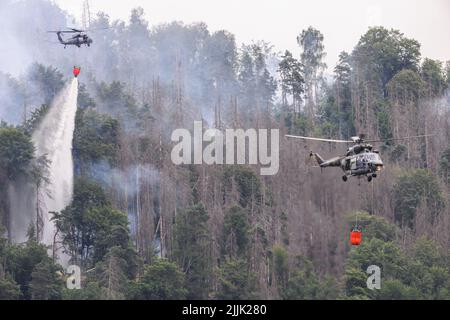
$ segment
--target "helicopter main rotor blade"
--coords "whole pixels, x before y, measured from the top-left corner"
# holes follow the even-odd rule
[[[375,143],[373,142],[378,142],[395,141],[404,140],[416,138],[427,137],[433,136],[436,134],[428,134],[426,135],[408,136],[407,137],[395,138],[386,139],[370,140],[364,140],[364,142]]]
[[[98,28],[83,30],[83,32],[91,32],[103,30],[111,29],[114,27],[105,27],[101,28]]]
[[[307,140],[311,140],[325,142],[343,143],[353,143],[353,141],[349,140],[337,140],[333,139],[317,138],[301,136],[289,135],[285,135],[286,137],[291,138],[302,139]]]
[[[85,32],[85,30],[82,30],[74,28],[68,28],[70,27],[66,28],[71,30],[73,31],[67,31],[70,32]]]
[[[47,31],[47,33],[79,33],[81,32],[75,31]]]

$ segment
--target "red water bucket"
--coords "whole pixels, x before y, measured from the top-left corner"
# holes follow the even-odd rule
[[[351,245],[360,245],[362,238],[362,232],[358,230],[352,230],[350,234],[350,241]]]
[[[73,69],[73,73],[74,77],[77,77],[79,75],[80,71],[80,67],[76,67],[76,65]]]

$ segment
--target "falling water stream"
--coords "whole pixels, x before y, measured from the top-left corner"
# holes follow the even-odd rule
[[[46,190],[42,195],[39,204],[42,215],[42,231],[41,242],[48,245],[53,245],[55,240],[55,224],[50,220],[52,216],[49,212],[58,212],[65,208],[71,201],[73,190],[73,173],[72,142],[75,125],[75,116],[77,107],[78,81],[75,77],[55,98],[48,112],[31,137],[36,149],[35,155],[36,159],[45,155],[49,163],[48,173],[49,183],[45,186]],[[26,184],[22,181],[16,181],[10,188],[10,207],[11,211],[10,226],[12,238],[16,242],[24,242],[28,226],[36,221],[36,194],[31,184]],[[61,252],[57,252],[62,263],[65,259]]]

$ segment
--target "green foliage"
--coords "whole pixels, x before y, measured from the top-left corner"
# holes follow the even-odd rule
[[[121,300],[125,299],[126,288],[128,279],[126,274],[127,262],[123,256],[123,248],[116,246],[110,248],[104,256],[102,261],[98,262],[95,267],[95,272],[96,278],[101,288],[102,295],[105,299],[112,300]]]
[[[5,121],[12,124],[19,124],[23,119],[23,115],[22,108],[26,100],[24,89],[19,80],[16,79],[11,76],[0,71],[0,86],[2,93],[0,96],[0,127],[2,127]]]
[[[339,59],[337,64],[334,69],[335,78],[340,85],[342,86],[341,90],[345,91],[344,96],[347,98],[351,97],[350,96],[350,92],[348,87],[346,87],[350,84],[351,78],[351,65],[350,56],[347,52],[343,51],[339,53]]]
[[[412,251],[409,272],[410,276],[409,283],[419,291],[422,298],[429,299],[450,299],[450,267],[447,262],[448,256],[442,253],[443,250],[434,242],[424,237],[417,240]]]
[[[306,135],[313,130],[313,126],[311,121],[303,114],[288,113],[285,117],[285,123],[286,127],[290,129],[289,132],[294,135]]]
[[[130,285],[130,289],[129,298],[139,300],[176,300],[185,299],[187,292],[185,285],[185,274],[178,268],[176,264],[165,259],[161,259],[157,258],[151,265],[146,265],[145,268],[143,277],[137,282],[132,282]]]
[[[106,115],[100,114],[92,110],[78,110],[76,117],[76,127],[74,132],[73,147],[73,152],[78,163],[83,166],[103,160],[108,161],[110,165],[114,165],[118,156],[119,146],[119,136],[120,126],[118,121]]]
[[[74,290],[63,290],[63,299],[72,300],[121,300],[126,298],[128,287],[128,283],[132,280],[136,278],[137,268],[140,262],[135,251],[132,247],[124,248],[118,245],[111,246],[101,260],[96,263],[94,267],[84,272],[85,278],[82,278],[82,288]]]
[[[407,276],[407,258],[400,248],[392,242],[386,241],[375,238],[364,239],[359,247],[351,249],[345,271],[344,279],[345,287],[345,292],[347,296],[363,296],[369,298],[376,298],[376,292],[368,289],[366,283],[368,276],[366,272],[368,266],[373,265],[380,266],[383,279],[405,279]]]
[[[261,203],[261,184],[259,179],[257,175],[250,169],[246,167],[242,166],[227,166],[223,173],[224,187],[225,188],[224,192],[228,193],[231,189],[234,182],[235,183],[239,194],[239,205],[245,209],[249,204],[253,203],[257,205]]]
[[[414,227],[414,222],[416,211],[421,204],[424,203],[428,209],[427,211],[429,215],[428,218],[431,223],[433,223],[435,219],[443,209],[445,205],[443,196],[438,183],[435,177],[429,170],[419,169],[408,173],[407,173],[399,177],[393,189],[393,197],[396,222],[403,226]]]
[[[223,241],[222,248],[223,254],[227,254],[231,257],[245,257],[247,253],[249,241],[249,231],[250,227],[248,221],[247,213],[246,210],[238,206],[234,206],[226,211],[224,219],[223,232]]]
[[[286,286],[280,292],[281,297],[286,300],[297,300],[306,299],[304,300],[317,299],[321,300],[328,299],[337,299],[338,291],[337,283],[330,277],[326,277],[321,280],[314,271],[311,261],[303,257],[299,256],[296,263],[294,270],[292,270]]]
[[[407,160],[407,146],[406,146],[402,144],[395,144],[390,151],[390,157],[391,161],[398,163],[402,162]]]
[[[440,157],[439,164],[439,173],[444,180],[447,185],[450,185],[450,147],[449,145],[442,153]]]
[[[350,227],[354,226],[356,219],[357,219],[359,225],[362,229],[363,237],[363,241],[374,238],[384,241],[394,241],[396,234],[397,230],[396,226],[392,224],[382,217],[374,215],[371,215],[366,212],[362,211],[363,212],[357,212],[346,215],[346,219]]]
[[[63,88],[64,84],[64,78],[62,74],[55,68],[51,66],[46,66],[36,63],[35,63],[28,69],[28,80],[32,82],[36,86],[38,91],[43,95],[44,100],[44,104],[49,105],[58,92]]]
[[[406,106],[412,102],[417,103],[419,98],[424,94],[425,87],[425,83],[415,71],[406,69],[400,71],[388,82],[387,87],[390,98],[395,100],[402,105]],[[410,112],[414,112],[414,110],[409,110]]]
[[[407,38],[398,30],[389,30],[383,27],[371,27],[360,39],[352,54],[352,56],[356,64],[368,72],[368,79],[380,79],[383,88],[393,76],[403,69],[418,70],[418,65],[420,58],[420,44],[415,40]]]
[[[289,260],[288,253],[282,246],[275,245],[272,250],[273,267],[274,269],[275,277],[280,287],[285,287],[287,283],[289,272]]]
[[[281,86],[283,97],[283,102],[286,106],[287,102],[287,94],[291,95],[293,99],[294,106],[302,101],[302,95],[304,91],[304,80],[302,74],[302,64],[292,56],[292,53],[286,50],[280,61],[278,71],[280,75],[281,79]]]
[[[367,288],[366,282],[368,276],[362,268],[350,266],[349,265],[345,267],[345,271],[343,279],[345,286],[345,296],[354,299],[369,299],[370,292]]]
[[[304,69],[306,87],[311,86],[311,81],[316,80],[318,70],[327,66],[321,61],[325,55],[323,42],[324,38],[322,33],[318,30],[310,26],[305,30],[303,30],[301,34],[297,36],[297,42],[302,49],[301,57],[301,61],[303,65]]]
[[[339,111],[337,103],[335,99],[332,95],[327,95],[326,101],[322,103],[319,107],[320,127],[315,130],[320,129],[320,136],[329,137],[339,136],[341,133],[339,127],[342,121],[341,120],[343,114]]]
[[[97,88],[98,106],[100,110],[104,110],[116,117],[123,120],[124,129],[134,129],[130,126],[129,128],[127,125],[132,123],[129,120],[133,119],[137,113],[137,104],[133,96],[127,93],[126,90],[125,84],[117,81],[113,81],[110,85],[102,82]]]
[[[445,67],[445,76],[447,84],[447,89],[450,88],[450,60],[448,60],[447,62],[446,60]]]
[[[445,262],[439,251],[438,246],[434,242],[430,240],[425,237],[420,237],[416,242],[413,249],[413,254],[416,261],[422,264],[427,267],[438,266],[444,266]]]
[[[99,261],[107,253],[109,248],[114,247],[119,247],[125,250],[128,246],[130,241],[127,216],[123,213],[110,207],[100,207],[96,208],[93,208],[85,212],[85,218],[84,222],[92,233],[94,253],[93,254],[93,262]]]
[[[32,169],[32,162],[34,155],[34,147],[30,137],[24,133],[21,129],[7,126],[8,125],[0,125],[0,195],[4,195],[0,197],[0,227],[8,224],[7,219],[8,215],[8,204],[7,189],[9,181],[13,181],[20,176],[28,175]]]
[[[63,284],[62,279],[58,276],[57,272],[61,272],[61,268],[55,265],[50,259],[45,259],[39,263],[35,266],[33,271],[31,275],[31,280],[29,286],[32,300],[57,300],[61,299]]]
[[[209,229],[207,224],[209,217],[207,212],[202,203],[199,203],[182,211],[176,216],[173,237],[174,235],[174,243],[173,258],[178,264],[186,275],[186,285],[188,292],[187,299],[203,299],[207,297],[210,287],[211,263],[210,248],[211,242]]]
[[[384,139],[388,139],[392,138],[392,129],[390,121],[390,117],[389,110],[385,107],[381,108],[377,113],[378,131],[380,138]]]
[[[27,119],[25,124],[24,125],[24,129],[27,135],[31,135],[38,127],[41,122],[47,113],[48,113],[50,106],[46,104],[42,105],[41,106],[41,107],[34,109],[31,114]]]
[[[56,274],[60,269],[47,254],[47,248],[43,245],[39,244],[33,240],[29,240],[24,246],[20,245],[10,245],[5,248],[4,256],[5,266],[5,272],[11,275],[14,280],[20,287],[20,299],[54,299],[60,297],[60,291],[63,284],[62,280]],[[8,289],[14,290],[11,286],[11,281]]]
[[[442,62],[437,60],[433,60],[428,58],[425,58],[422,64],[421,69],[421,75],[423,80],[426,84],[427,92],[429,97],[437,97],[442,95],[447,88],[446,77]]]
[[[98,282],[90,281],[85,286],[80,289],[70,289],[64,288],[62,292],[62,299],[65,300],[100,300],[104,299],[103,291]]]
[[[421,298],[420,293],[416,288],[406,285],[397,279],[386,279],[383,283],[379,293],[377,295],[378,299],[385,300],[416,300]]]
[[[90,96],[85,84],[81,83],[80,82],[78,91],[77,104],[78,108],[83,109],[90,108],[94,108],[96,105],[94,99]]]
[[[391,241],[384,241],[374,238],[364,240],[361,245],[350,252],[345,271],[344,279],[346,296],[352,298],[365,298],[386,300],[391,299],[448,299],[450,290],[450,270],[446,261],[447,257],[435,243],[425,238],[418,239],[411,253],[406,253]],[[381,290],[368,290],[366,283],[368,275],[365,271],[369,265],[378,265],[381,269]]]
[[[281,212],[280,216],[281,226],[281,233],[283,244],[286,246],[288,246],[290,242],[288,230],[288,217],[286,213],[285,212]]]
[[[0,271],[0,300],[18,300],[20,296],[20,289],[19,285],[15,282],[11,275]]]
[[[240,92],[239,99],[244,109],[242,116],[247,122],[251,122],[251,120],[255,111],[264,109],[271,105],[277,89],[277,83],[271,74],[268,69],[267,60],[272,48],[269,44],[261,41],[248,45],[243,45],[241,51],[239,62],[239,67],[237,76]]]
[[[22,130],[15,128],[0,128],[0,178],[3,176],[9,179],[14,180],[18,175],[27,173],[28,166],[33,158],[34,151],[34,147],[29,136],[25,135]]]
[[[256,280],[253,274],[249,270],[247,262],[241,259],[231,259],[226,261],[219,271],[219,278],[220,288],[217,294],[217,298],[223,300],[242,300],[255,299],[257,298],[256,289]]]
[[[193,203],[195,204],[199,203],[200,199],[199,188],[199,175],[197,171],[196,172],[195,167],[194,165],[190,165],[189,168],[189,181],[192,192]]]
[[[54,220],[58,229],[61,233],[63,242],[67,247],[76,261],[80,260],[82,266],[89,264],[94,264],[102,259],[107,252],[109,248],[116,246],[126,249],[129,245],[128,220],[125,214],[112,208],[110,203],[100,185],[84,178],[77,178],[74,184],[74,194],[71,204],[59,213],[54,213]]]

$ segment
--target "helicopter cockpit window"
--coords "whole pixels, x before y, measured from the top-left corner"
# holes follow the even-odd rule
[[[356,160],[356,169],[361,169],[365,166],[365,162],[363,157],[358,157]]]
[[[376,162],[381,161],[379,154],[370,152],[362,154],[358,157],[362,162],[367,163],[372,162]]]
[[[351,164],[350,159],[346,159],[345,164],[345,170],[350,170],[351,168]]]

